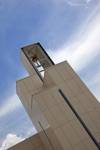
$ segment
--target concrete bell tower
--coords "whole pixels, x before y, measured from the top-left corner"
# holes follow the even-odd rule
[[[54,63],[43,48],[40,43],[35,43],[37,44],[33,44],[22,48],[21,54],[22,62],[29,73],[30,75],[37,74],[40,78],[43,82],[43,76],[40,75],[43,75],[44,71],[44,70],[53,65],[54,65]]]
[[[26,46],[21,49],[21,59],[25,67],[29,73],[29,76],[23,79],[17,81],[16,84],[17,93],[29,116],[37,130],[40,137],[46,150],[100,150],[100,144],[99,146],[100,138],[100,104],[75,72],[68,63],[65,61],[58,64],[54,64],[54,63],[43,48],[40,43],[36,43],[31,45]]]

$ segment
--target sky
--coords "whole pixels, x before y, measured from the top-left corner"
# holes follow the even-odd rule
[[[0,0],[0,63],[0,124],[0,150],[4,150],[13,145],[36,133],[36,131],[26,112],[16,94],[16,80],[20,79],[26,76],[27,73],[20,61],[20,48],[31,43],[40,42],[46,50],[55,63],[67,60],[73,68],[93,93],[100,102],[100,40],[100,0],[37,0]]]

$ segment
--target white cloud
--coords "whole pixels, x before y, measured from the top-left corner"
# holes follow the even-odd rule
[[[85,0],[66,0],[67,3],[72,6],[76,6],[85,5],[89,3],[89,1]]]
[[[5,101],[3,104],[3,105],[0,106],[0,117],[2,117],[6,115],[11,112],[17,108],[22,106],[20,101],[16,94],[14,94],[6,100]]]
[[[81,33],[83,34],[78,37],[77,33],[75,39],[68,45],[66,44],[62,47],[58,49],[58,53],[56,50],[55,52],[53,51],[50,53],[52,57],[55,61],[57,63],[62,61],[63,60],[68,60],[69,62],[75,69],[80,70],[87,66],[99,53],[100,55],[100,41],[99,43],[100,35],[100,14],[99,14],[92,19],[94,20],[90,22],[87,27],[87,28],[88,29],[83,32]]]
[[[89,3],[92,2],[93,0],[86,0],[87,3]],[[96,1],[94,0],[94,1]]]
[[[24,138],[20,137],[16,136],[18,135],[13,134],[9,133],[11,134],[8,134],[3,142],[1,148],[0,146],[0,150],[5,150],[11,147],[20,142],[24,140]]]
[[[86,6],[92,1],[94,0],[51,0],[56,4],[68,4],[70,6],[74,6],[72,7],[77,6]]]
[[[85,5],[83,6],[87,5],[92,1],[94,0],[53,0],[54,2],[59,3],[66,3],[71,6],[82,6]]]

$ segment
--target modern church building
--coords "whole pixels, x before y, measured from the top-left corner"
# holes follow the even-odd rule
[[[37,134],[14,146],[9,149],[12,150],[100,150],[100,104],[75,72],[68,63],[67,61],[62,62],[58,64],[54,64],[54,63],[40,44],[41,43],[36,43],[31,45],[23,47],[21,50],[21,59],[23,63],[29,74],[29,76],[20,80],[16,82],[17,93],[29,116],[38,132]],[[81,60],[84,61],[86,60]]]

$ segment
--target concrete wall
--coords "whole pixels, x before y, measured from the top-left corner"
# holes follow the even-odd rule
[[[25,140],[20,143],[19,143],[12,147],[7,150],[45,150],[44,146],[38,134],[35,135]]]
[[[19,81],[17,81],[17,93],[30,117],[38,131],[39,132],[43,131],[41,135],[40,136],[45,145],[47,149],[64,150],[97,150],[97,148],[87,133],[73,113],[70,108],[61,96],[58,91],[59,87],[62,90],[74,108],[83,120],[94,136],[97,140],[99,143],[100,139],[100,104],[85,85],[80,79],[78,76],[69,65],[66,61],[48,68],[45,72],[44,78],[44,82],[41,81],[37,75],[34,75],[26,78]],[[49,141],[49,145],[48,143],[47,141]],[[52,145],[51,147],[49,146]]]

